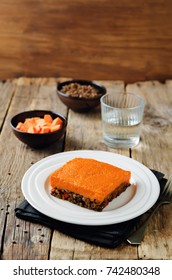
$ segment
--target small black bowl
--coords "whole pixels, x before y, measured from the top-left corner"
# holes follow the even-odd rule
[[[58,141],[65,134],[67,122],[65,117],[57,113],[51,112],[53,111],[43,110],[34,110],[30,111],[26,111],[18,114],[14,116],[11,120],[10,124],[14,134],[19,140],[31,147],[38,149],[47,147],[52,144]],[[61,129],[54,132],[39,134],[34,134],[26,132],[21,131],[15,128],[19,122],[24,122],[26,118],[39,117],[43,118],[45,114],[50,114],[54,120],[57,116],[63,120],[63,125]]]
[[[97,107],[100,103],[100,99],[106,92],[106,88],[103,86],[91,81],[85,80],[70,80],[58,84],[57,87],[57,92],[60,99],[66,106],[74,111],[79,112],[86,112],[93,108]],[[98,96],[90,98],[80,97],[75,97],[68,94],[62,91],[63,86],[68,85],[72,84],[70,83],[76,83],[80,85],[84,85],[88,86],[88,85],[94,88],[99,92]]]

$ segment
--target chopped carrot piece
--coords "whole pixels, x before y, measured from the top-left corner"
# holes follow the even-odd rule
[[[45,120],[40,118],[41,119],[36,120],[36,124],[41,126],[46,125],[46,121]]]
[[[50,127],[50,131],[53,132],[58,130],[62,128],[63,127],[59,124],[57,125],[53,125]]]
[[[31,126],[35,125],[34,124],[34,120],[30,119],[26,119],[24,123],[24,124],[26,128],[27,131]]]
[[[24,132],[27,132],[27,130],[25,126],[22,122],[19,122],[16,127],[16,129],[20,130]]]
[[[44,121],[45,119],[46,123],[52,123],[53,121],[52,117],[50,116],[52,115],[46,114],[44,116]]]
[[[21,122],[19,122],[16,127],[16,129],[19,129],[20,130],[23,125],[23,123]]]
[[[34,133],[34,129],[33,126],[30,126],[27,131],[29,133]]]
[[[52,123],[52,125],[56,125],[61,124],[63,123],[62,119],[61,119],[58,117],[54,119]]]
[[[41,133],[49,133],[50,132],[50,128],[47,126],[43,126],[41,129]]]
[[[41,126],[37,125],[36,125],[32,128],[34,129],[34,133],[38,134],[41,133]]]

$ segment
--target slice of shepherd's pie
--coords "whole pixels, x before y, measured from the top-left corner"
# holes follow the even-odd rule
[[[108,204],[112,200],[126,190],[130,185],[131,172],[122,169],[107,163],[101,162],[93,159],[85,158],[74,158],[66,163],[61,167],[50,175],[50,179],[51,193],[54,196],[59,198],[89,209],[97,211],[102,211]]]

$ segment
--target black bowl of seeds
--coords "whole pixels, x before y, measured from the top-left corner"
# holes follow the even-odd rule
[[[91,81],[85,80],[70,80],[58,84],[57,87],[57,92],[60,99],[66,106],[74,111],[79,112],[86,112],[93,108],[97,107],[100,103],[100,99],[106,92],[106,88],[103,86],[97,83]]]

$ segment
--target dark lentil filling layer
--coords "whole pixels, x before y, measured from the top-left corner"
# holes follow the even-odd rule
[[[126,184],[121,184],[114,192],[107,196],[105,200],[102,202],[96,200],[91,200],[79,194],[74,193],[67,190],[62,190],[57,188],[57,187],[52,189],[51,192],[52,195],[59,198],[70,202],[78,205],[82,207],[97,211],[102,211],[108,204],[111,201],[118,196],[127,189],[130,185],[125,183]]]

